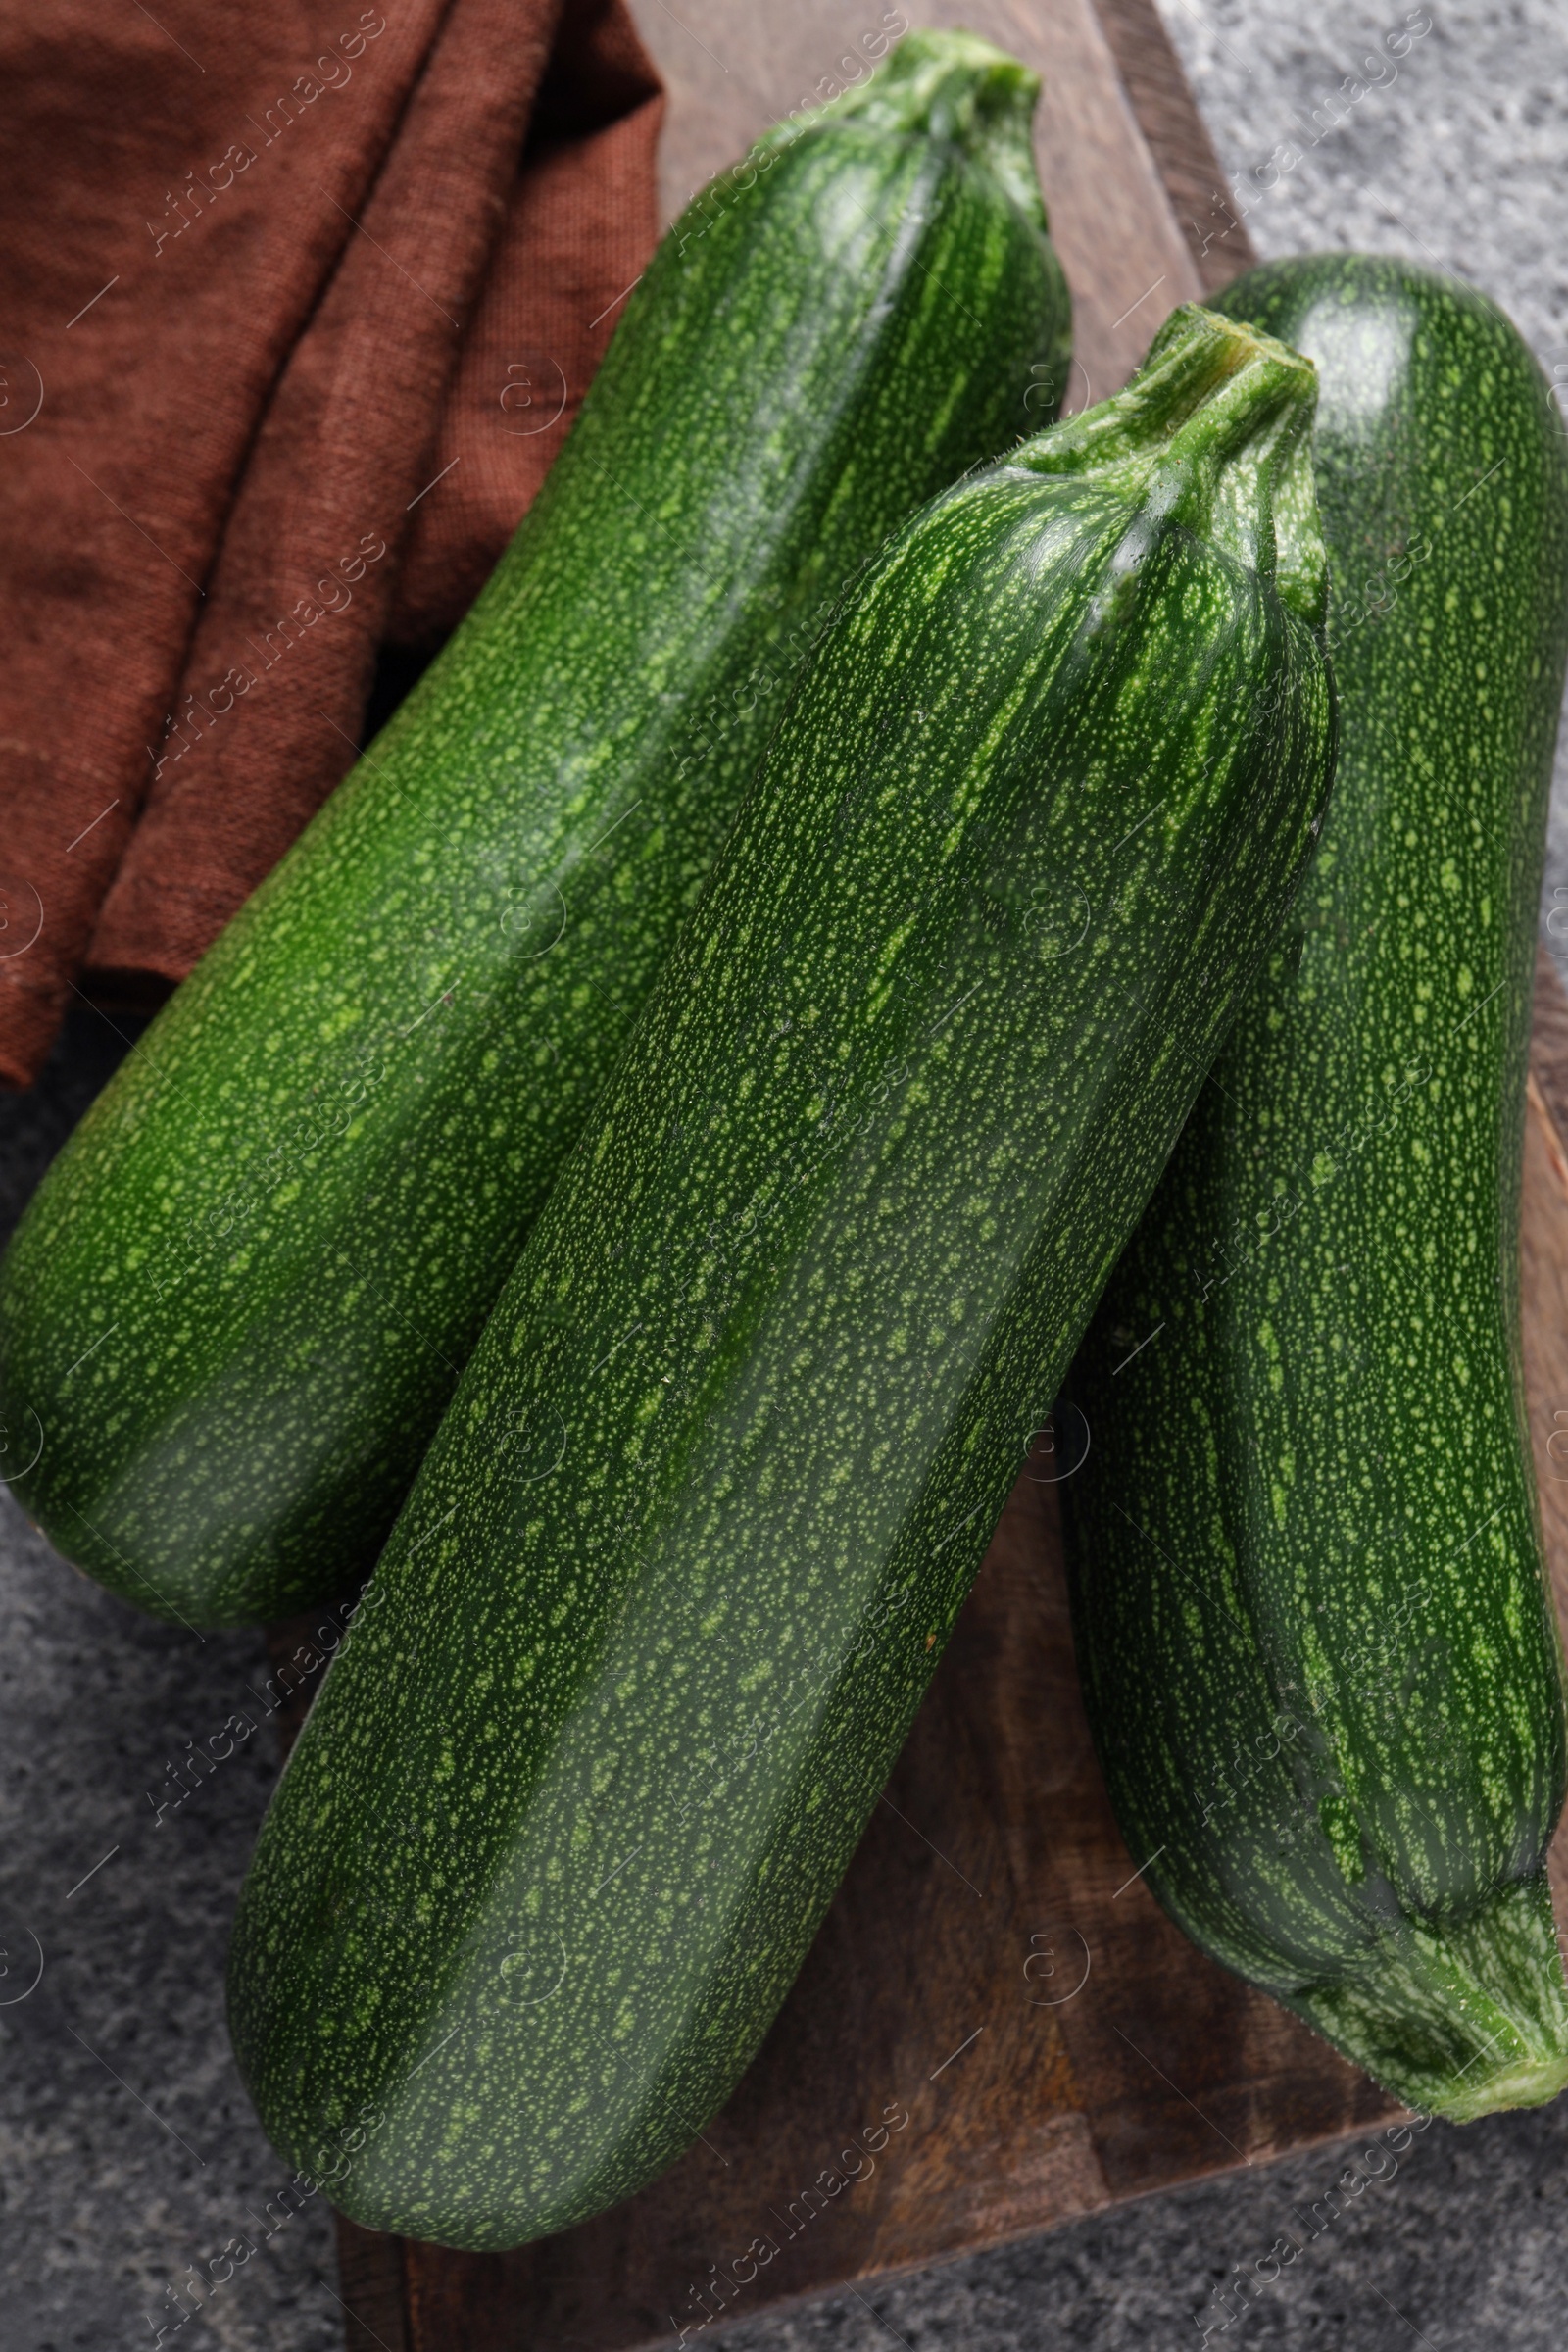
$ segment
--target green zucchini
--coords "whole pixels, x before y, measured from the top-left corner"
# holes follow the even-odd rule
[[[1306,454],[1314,379],[1294,353],[1200,312],[1181,312],[1129,391],[946,493],[893,543],[824,642],[694,914],[486,1329],[276,1794],[241,1900],[229,1971],[233,2042],[265,2126],[290,2162],[318,2168],[365,2112],[376,2117],[332,2192],[357,2220],[468,2247],[505,2246],[575,2222],[657,2175],[726,2097],[785,1994],[892,1764],[1031,1438],[1102,1282],[1154,1182],[1234,1001],[1304,866],[1329,783],[1333,706],[1318,626],[1326,588]]]
[[[0,1277],[0,1400],[25,1503],[62,1550],[130,1601],[203,1627],[278,1616],[346,1588],[374,1562],[473,1341],[730,824],[795,669],[847,578],[931,495],[1030,429],[1031,383],[1065,383],[1069,300],[1045,225],[1029,139],[1037,78],[985,41],[946,32],[911,35],[863,86],[765,139],[675,224],[636,293],[567,445],[473,614],[301,841],[229,927],[95,1106],[43,1185]]]
[[[1548,2098],[1568,2080],[1568,2009],[1543,1863],[1564,1791],[1564,1724],[1558,1639],[1544,1580],[1519,1355],[1517,1225],[1532,970],[1548,786],[1568,640],[1568,462],[1544,382],[1509,322],[1478,293],[1403,262],[1333,255],[1259,269],[1227,291],[1222,307],[1299,347],[1321,373],[1314,464],[1336,599],[1332,633],[1342,727],[1339,780],[1316,864],[1095,1319],[1068,1388],[1091,1424],[1089,1458],[1063,1489],[1080,1670],[1111,1798],[1135,1860],[1167,1911],[1207,1952],[1267,1989],[1405,2100],[1455,2119]]]

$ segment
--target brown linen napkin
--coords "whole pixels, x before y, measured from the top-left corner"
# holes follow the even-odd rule
[[[555,456],[658,230],[652,160],[662,98],[620,0],[281,0],[216,20],[181,0],[105,13],[85,0],[0,6],[0,1080],[31,1081],[76,985],[132,994],[181,978],[350,765],[379,645],[433,645],[470,603]]]

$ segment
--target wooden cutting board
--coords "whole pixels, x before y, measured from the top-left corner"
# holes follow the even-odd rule
[[[507,2255],[471,2256],[338,2225],[349,2352],[518,2352],[540,2345],[594,2352],[678,2342],[725,2320],[1050,2227],[1112,2202],[1370,2126],[1395,2111],[1388,2099],[1294,2020],[1200,1956],[1160,1914],[1114,1829],[1076,1690],[1054,1491],[1065,1457],[1042,1451],[1020,1480],[911,1737],[791,1997],[730,2104],[674,2168],[636,2198],[573,2230]],[[1054,236],[1075,295],[1075,409],[1125,381],[1169,308],[1227,282],[1252,256],[1151,0],[989,0],[920,7],[920,23],[965,23],[1031,62],[1044,75],[1038,156]],[[792,0],[787,13],[733,0],[633,0],[671,95],[662,162],[666,215],[772,120],[858,75],[874,38],[905,21],[873,0]],[[1559,1605],[1568,1609],[1568,1002],[1542,958],[1524,1191],[1525,1359],[1543,1505]]]

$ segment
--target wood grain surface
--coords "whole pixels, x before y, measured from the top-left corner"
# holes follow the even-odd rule
[[[906,1750],[793,1992],[736,2095],[683,2160],[638,2197],[573,2230],[507,2255],[472,2256],[338,2225],[349,2352],[519,2352],[540,2345],[598,2352],[679,2341],[792,2299],[964,2253],[1136,2195],[1370,2126],[1394,2112],[1392,2102],[1292,2018],[1201,1957],[1161,1915],[1112,1823],[1076,1689],[1054,1490],[1074,1448],[1071,1431],[1040,1444],[1014,1493]],[[1075,297],[1075,408],[1123,382],[1171,306],[1215,290],[1253,257],[1151,0],[981,0],[981,5],[921,7],[919,23],[963,23],[1030,61],[1044,76],[1037,149],[1053,228]],[[760,13],[735,0],[632,0],[671,93],[662,178],[666,217],[768,121],[829,94],[864,68],[864,42],[904,20],[869,0],[801,0]],[[1539,974],[1523,1200],[1524,1355],[1544,1518],[1560,1609],[1568,1616],[1568,1002],[1544,956]],[[1552,1865],[1568,1924],[1568,1839],[1559,1837]]]
[[[1233,204],[1231,190],[1161,24],[1155,0],[1099,0],[1098,11],[1139,125],[1191,254],[1204,294],[1214,294],[1255,260],[1250,236]]]

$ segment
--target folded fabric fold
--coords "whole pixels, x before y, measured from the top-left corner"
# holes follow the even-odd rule
[[[0,361],[0,607],[9,653],[0,683],[0,1079],[25,1085],[38,1072],[74,988],[134,998],[180,979],[353,762],[378,647],[432,647],[466,611],[548,469],[658,231],[652,161],[662,98],[621,0],[409,0],[392,9],[284,0],[225,24],[220,40],[182,13],[115,23],[66,0],[40,24],[8,0],[0,8],[0,198],[11,234],[0,268],[7,344]],[[67,181],[42,164],[63,146],[78,160]]]

